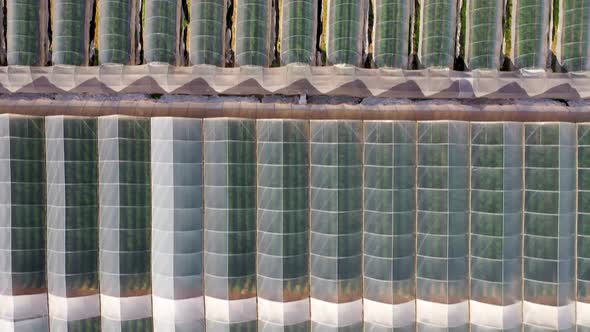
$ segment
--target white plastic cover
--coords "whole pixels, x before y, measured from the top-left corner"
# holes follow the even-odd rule
[[[590,0],[559,0],[559,18],[557,52],[557,58],[564,69],[571,72],[590,70]]]
[[[545,69],[548,64],[550,25],[552,9],[552,0],[513,0],[512,7],[513,12],[512,17],[512,40],[513,44],[512,48],[514,65],[518,68],[531,69]]]
[[[456,43],[457,11],[457,0],[421,0],[421,6],[418,54],[420,65],[422,67],[448,68],[452,69],[454,64]]]
[[[525,123],[525,179],[523,271],[524,285],[524,320],[525,328],[568,329],[574,326],[575,288],[575,248],[576,208],[576,125],[571,123],[547,123]]]
[[[152,325],[150,261],[151,232],[150,163],[150,119],[118,116],[99,117],[98,126],[99,191],[99,219],[100,223],[99,235],[100,261],[101,322],[103,330],[131,328],[150,329]],[[116,310],[115,314],[108,314],[105,310]]]
[[[236,0],[234,5],[236,10],[235,19],[235,41],[236,65],[252,65],[268,67],[272,61],[270,55],[273,50],[271,47],[271,37],[270,32],[274,31],[271,25],[274,14],[271,0]]]
[[[190,326],[193,331],[204,331],[203,274],[203,218],[202,169],[202,119],[164,118],[151,118],[152,224],[152,298],[154,306],[154,331],[182,331],[184,327]]]
[[[145,0],[145,9],[143,27],[144,35],[143,37],[145,62],[162,62],[174,65],[180,65],[180,29],[182,25],[181,18],[182,5],[181,0]]]
[[[409,64],[408,60],[410,51],[409,47],[410,43],[411,29],[410,23],[414,10],[414,1],[400,0],[373,0],[374,15],[373,40],[374,46],[373,55],[376,67],[406,69]]]
[[[356,66],[362,66],[365,54],[363,52],[365,40],[364,36],[367,19],[368,5],[367,0],[328,0],[327,31],[327,44],[326,49],[327,53],[328,63],[336,65],[340,64],[344,64]]]
[[[52,22],[52,60],[53,64],[58,64],[84,66],[88,65],[89,39],[90,21],[91,21],[94,8],[94,0],[50,0],[52,8],[51,16]]]
[[[136,28],[138,8],[137,7],[141,0],[98,0],[99,23],[97,37],[98,35],[99,62],[102,64],[114,63],[121,64],[135,64],[136,40]]]
[[[311,311],[312,331],[323,331],[330,328],[346,328],[352,331],[362,329],[362,243],[363,149],[362,122],[339,120],[326,121],[312,120],[310,126],[311,146],[310,209],[311,207],[310,234]],[[330,305],[314,305],[319,301]]]
[[[46,45],[48,44],[46,40],[47,20],[47,0],[6,0],[6,10],[7,14],[6,21],[6,35],[7,61],[8,65],[45,65],[46,57]]]
[[[577,250],[576,254],[577,262],[577,308],[578,326],[590,329],[590,124],[586,123],[582,123],[578,125],[577,132],[578,156],[577,169],[578,184],[577,191]]]
[[[281,0],[282,5],[280,9],[280,59],[282,65],[293,63],[315,64],[316,56],[316,47],[318,4],[318,0]]]
[[[465,58],[466,64],[469,69],[474,69],[495,70],[499,69],[502,63],[501,54],[504,30],[504,15],[505,1],[501,0],[468,0],[466,9],[465,46]]]
[[[194,65],[203,64],[222,66],[225,64],[225,50],[226,4],[227,0],[190,0],[190,18],[189,35],[187,48],[189,49],[190,63]]]

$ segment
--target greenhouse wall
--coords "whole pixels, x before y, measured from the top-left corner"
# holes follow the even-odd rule
[[[143,39],[145,45],[144,55],[146,63],[155,62],[170,63],[168,64],[177,65],[181,64],[180,43],[180,37],[182,5],[182,0],[146,0],[144,6],[145,9],[143,27],[144,34]]]
[[[576,125],[569,123],[544,123],[540,124],[526,123],[525,128],[525,181],[523,265],[524,297],[523,319],[525,331],[535,331],[540,328],[557,331],[568,331],[574,327],[575,303],[575,254],[576,190]]]
[[[152,295],[154,331],[204,331],[203,264],[203,204],[202,181],[202,119],[165,118],[151,118],[152,224]]]
[[[590,63],[588,60],[590,56],[590,0],[560,0],[559,5],[559,35],[557,53],[557,57],[564,69],[571,72],[590,70]]]
[[[112,63],[121,64],[136,64],[136,36],[139,7],[141,0],[97,0],[97,12],[99,13],[98,32],[97,34],[99,54],[98,52],[99,63],[104,64]]]
[[[479,69],[490,70],[500,69],[502,62],[501,55],[504,29],[504,13],[505,1],[499,0],[467,0],[466,28],[465,57],[466,64],[469,69]]]
[[[270,31],[274,31],[271,24],[274,17],[273,4],[271,0],[236,0],[234,5],[236,6],[235,17],[235,53],[237,65],[254,65],[268,67],[272,61],[271,53],[273,50],[270,43],[271,39]]]
[[[401,0],[372,0],[374,9],[373,36],[374,49],[373,54],[376,67],[396,68],[407,69],[409,64],[408,60],[410,52],[409,48],[411,33],[410,24],[414,9],[413,1]]]
[[[0,162],[2,170],[0,174],[0,327],[1,331],[32,332],[48,330],[48,312],[46,280],[46,196],[45,147],[44,140],[45,132],[43,117],[34,117],[7,115],[0,115]]]
[[[257,263],[258,285],[258,329],[262,331],[308,331],[310,322],[309,279],[309,122],[302,120],[260,120],[257,124],[258,170],[258,256]]]
[[[98,263],[99,248],[98,237],[98,161],[97,122],[96,118],[52,116],[46,118],[46,152],[47,188],[47,251],[48,263],[47,270],[49,301],[50,331],[100,331],[100,309]]]
[[[512,59],[516,68],[533,69],[545,69],[548,64],[548,59],[550,27],[552,8],[552,0],[513,0],[512,26],[512,41],[514,44],[512,47]]]
[[[365,121],[364,126],[364,252],[363,274],[364,280],[363,302],[364,325],[365,331],[397,331],[411,332],[415,330],[415,232],[416,210],[415,206],[416,152],[416,123],[403,121]]]
[[[209,331],[255,331],[257,326],[256,235],[256,126],[255,120],[222,118],[204,120],[204,128],[205,250],[204,254],[206,326]]]
[[[327,0],[327,45],[326,47],[328,63],[334,65],[343,64],[357,66],[362,66],[365,59],[364,48],[366,40],[364,36],[366,34],[367,14],[369,5],[367,0]]]
[[[101,326],[104,331],[143,331],[152,329],[151,266],[150,262],[151,234],[150,139],[150,122],[148,118],[140,118],[120,116],[99,117],[98,124],[99,191],[99,242],[100,254],[99,258],[101,311]]]
[[[456,43],[457,15],[458,10],[457,5],[457,0],[420,0],[421,6],[418,55],[421,67],[448,68],[452,69],[454,64]]]
[[[470,275],[471,293],[470,307],[471,329],[480,329],[490,328],[497,330],[520,331],[522,326],[522,303],[521,299],[522,281],[521,269],[523,186],[523,123],[501,122],[503,123],[471,123],[471,178]]]
[[[435,121],[418,123],[417,198],[417,284],[417,319],[419,331],[428,331],[431,327],[456,331],[469,331],[469,298],[468,263],[469,195],[469,127],[468,122],[450,121]]]
[[[590,331],[590,224],[590,124],[584,123],[578,125],[578,152],[577,174],[578,178],[577,206],[577,267],[577,323],[579,332]]]
[[[226,0],[190,0],[190,18],[189,31],[187,40],[190,59],[190,63],[194,65],[201,64],[207,64],[221,66],[225,65],[226,5]]]
[[[362,177],[363,152],[362,121],[334,121],[311,121],[311,148],[310,207],[311,211],[310,230],[311,315],[312,331],[358,331],[362,329],[362,210],[363,182]]]
[[[47,0],[6,0],[6,33],[7,61],[8,65],[45,65],[46,60],[47,32]]]
[[[316,45],[318,4],[318,0],[281,0],[282,5],[280,9],[280,59],[282,65],[293,63],[315,64],[316,58]]]
[[[89,64],[89,34],[90,24],[94,7],[94,0],[80,0],[76,1],[66,0],[50,0],[52,7],[51,17],[52,21],[52,60],[53,64],[85,66]]]

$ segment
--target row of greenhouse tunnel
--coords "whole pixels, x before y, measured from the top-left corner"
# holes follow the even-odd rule
[[[79,65],[166,63],[173,65],[259,66],[274,67],[292,64],[323,65],[348,65],[362,67],[403,69],[446,68],[457,70],[507,70],[528,69],[576,72],[590,70],[590,0],[77,0],[1,0],[4,5],[4,25],[7,29],[2,34],[3,55],[0,62],[10,65]]]
[[[414,331],[590,331],[590,124],[493,122],[312,120],[211,118],[206,119],[109,116],[95,118],[58,116],[38,117],[0,114],[0,330],[24,332],[51,331]]]

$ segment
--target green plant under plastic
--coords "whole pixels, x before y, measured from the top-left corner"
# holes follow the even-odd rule
[[[168,63],[174,65],[179,64],[179,36],[181,4],[179,0],[145,0],[145,6],[144,23],[143,21],[144,33],[143,40],[145,47],[144,54],[145,62],[159,62]]]
[[[282,6],[280,10],[281,29],[280,42],[280,48],[281,64],[297,63],[314,64],[316,56],[315,53],[316,48],[317,20],[317,1],[311,0],[282,0]]]
[[[65,0],[51,0],[52,6],[52,37],[53,41],[52,54],[52,61],[54,64],[77,65],[79,66],[88,64],[88,52],[89,48],[88,33],[94,2],[93,0],[81,0],[77,1]]]
[[[137,21],[137,0],[98,0],[99,24],[98,28],[99,44],[99,62],[102,64],[108,63],[125,64],[134,64],[135,60],[135,37],[136,29],[135,25]]]
[[[420,64],[424,67],[453,68],[455,53],[456,42],[457,10],[457,0],[421,0],[421,6],[419,58]]]
[[[190,61],[192,65],[205,64],[223,66],[225,62],[225,29],[226,11],[225,0],[190,0],[190,8],[189,43],[188,47],[190,55]]]
[[[374,45],[374,60],[377,67],[407,68],[408,66],[410,35],[410,21],[414,10],[413,1],[403,0],[372,0],[374,4],[374,37],[373,41]]]
[[[467,36],[466,41],[466,64],[469,69],[499,69],[501,64],[500,58],[502,45],[504,2],[499,0],[468,0],[467,17],[467,26],[465,30]]]
[[[350,65],[361,66],[364,60],[363,48],[365,40],[364,36],[367,10],[368,6],[366,0],[328,0],[327,51],[328,64],[346,64]]]
[[[270,45],[270,36],[271,26],[272,4],[270,0],[236,0],[234,5],[236,10],[235,19],[235,42],[236,64],[241,65],[246,65],[269,66],[272,61],[270,54],[271,50]]]
[[[7,63],[10,65],[45,65],[46,57],[45,45],[47,20],[45,15],[47,14],[47,2],[44,0],[6,0],[7,16],[6,20],[7,28],[6,33],[7,55]]]
[[[562,0],[560,5],[562,18],[560,23],[561,29],[560,43],[561,47],[559,51],[561,55],[560,61],[565,70],[570,71],[581,71],[590,69],[590,65],[588,58],[590,55],[588,51],[590,46],[588,45],[590,36],[590,1],[586,0]]]
[[[551,14],[551,0],[514,0],[513,8],[514,12],[514,27],[515,37],[513,49],[514,54],[513,59],[514,63],[517,68],[539,69],[544,69],[547,65],[549,45],[549,25]]]

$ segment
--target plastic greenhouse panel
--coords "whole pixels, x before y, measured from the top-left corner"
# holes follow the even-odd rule
[[[576,211],[576,125],[571,123],[552,123],[525,123],[525,177],[523,275],[524,281],[523,307],[525,330],[543,329],[566,330],[575,328],[575,233]]]
[[[558,41],[558,58],[563,68],[568,71],[572,72],[590,70],[590,63],[588,60],[590,57],[590,0],[560,0],[560,5],[559,31],[560,37]]]
[[[514,26],[512,29],[514,35],[512,39],[514,44],[512,48],[513,54],[512,58],[516,68],[533,69],[544,69],[548,66],[549,35],[551,12],[551,0],[513,0],[513,22]]]
[[[327,56],[329,64],[344,64],[356,66],[361,66],[364,61],[364,53],[363,51],[365,40],[364,36],[368,6],[367,0],[328,0],[327,37]]]
[[[429,327],[459,331],[468,331],[469,323],[468,294],[469,290],[468,275],[469,165],[469,126],[467,122],[452,121],[418,122],[417,201],[418,224],[417,229],[417,319],[419,331],[428,331]]]
[[[99,63],[104,64],[110,63],[121,64],[134,64],[136,55],[135,53],[136,35],[136,26],[138,18],[138,0],[97,0],[98,11],[99,13],[98,34]]]
[[[455,56],[457,17],[457,13],[458,9],[456,0],[421,0],[421,11],[418,54],[420,63],[422,67],[447,68],[453,68]]]
[[[257,327],[256,236],[256,121],[249,119],[238,119],[220,118],[204,120],[204,171],[205,243],[205,251],[204,255],[206,326],[208,331],[255,331]]]
[[[180,39],[181,17],[182,5],[181,0],[145,0],[145,16],[143,26],[145,27],[143,39],[145,46],[144,54],[145,62],[157,62],[168,63],[172,65],[176,65],[180,64]]]
[[[46,282],[46,199],[45,195],[46,175],[45,166],[44,119],[40,117],[31,117],[7,115],[0,115],[0,160],[2,172],[0,172],[0,208],[3,212],[3,216],[0,220],[0,330],[7,331],[31,332],[48,330],[48,308]]]
[[[414,10],[413,1],[401,0],[372,0],[374,9],[374,20],[373,35],[374,47],[373,54],[376,67],[396,68],[407,69],[409,62],[410,22]]]
[[[311,146],[310,209],[311,207],[310,235],[311,313],[312,331],[360,331],[362,327],[362,198],[363,191],[362,170],[363,157],[362,125],[360,121],[323,121],[310,121]]]
[[[82,66],[87,65],[89,61],[89,32],[94,6],[94,0],[50,0],[52,8],[52,37],[53,41],[52,50],[52,60],[53,64],[73,65]]]
[[[280,51],[281,63],[282,65],[293,63],[315,64],[316,54],[316,45],[318,0],[282,0],[282,6],[280,10]]]
[[[309,216],[309,122],[301,120],[258,120],[257,126],[258,168],[258,260],[258,295],[259,329],[277,331],[309,331],[309,244],[308,232]]]
[[[98,119],[99,195],[99,271],[101,299],[101,326],[103,331],[144,331],[152,329],[152,310],[150,265],[151,233],[150,143],[150,119],[120,116],[106,116]]]
[[[6,23],[6,31],[7,61],[8,65],[45,65],[46,61],[47,29],[47,0],[6,0],[6,8],[7,12]]]
[[[415,228],[416,213],[415,209],[416,123],[403,121],[365,121],[364,126],[364,242],[364,311],[364,328],[368,331],[379,331],[385,328],[390,331],[396,328],[401,330],[414,331],[415,327]]]
[[[505,2],[500,0],[469,0],[467,3],[466,28],[465,61],[469,69],[476,69],[495,70],[500,68],[501,64],[501,54],[503,39],[503,23]]]
[[[522,326],[521,314],[522,310],[521,292],[522,288],[521,277],[522,253],[523,153],[523,123],[500,122],[496,123],[473,123],[471,125],[471,249],[471,270],[470,281],[471,289],[470,304],[472,329],[520,330]]]
[[[190,0],[190,6],[189,45],[187,47],[190,53],[190,61],[192,65],[205,64],[223,66],[225,62],[225,52],[226,0]]]
[[[203,266],[203,209],[202,178],[202,123],[201,119],[175,118],[161,118],[151,118],[152,222],[152,294],[154,331],[204,331]]]
[[[590,124],[584,123],[578,125],[578,161],[577,165],[578,187],[577,195],[578,203],[577,220],[578,218],[577,231],[577,303],[576,307],[578,328],[582,331],[590,329],[590,247],[589,243],[590,239]]]
[[[47,189],[47,251],[48,263],[47,270],[49,301],[50,327],[52,331],[100,331],[98,264],[98,165],[97,120],[93,118],[53,116],[46,118],[46,145]]]
[[[236,0],[235,23],[235,41],[236,65],[243,65],[268,66],[273,62],[269,54],[273,51],[271,48],[270,41],[271,21],[273,13],[271,0]]]

